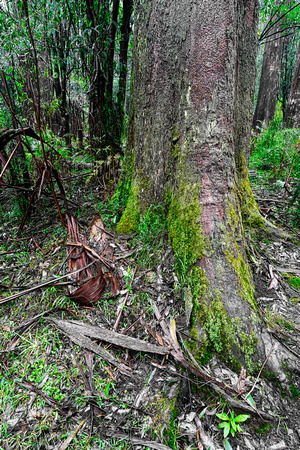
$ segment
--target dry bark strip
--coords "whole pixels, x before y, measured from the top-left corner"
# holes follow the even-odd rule
[[[89,325],[80,322],[74,321],[69,321],[54,319],[48,319],[61,329],[66,329],[69,333],[71,332],[76,336],[80,335],[87,336],[94,339],[98,339],[118,346],[132,350],[150,353],[165,355],[170,353],[170,349],[166,347],[154,345],[143,341],[139,339],[124,335],[107,329]]]
[[[216,450],[216,447],[214,443],[211,438],[207,435],[204,429],[198,416],[196,415],[194,421],[195,419],[195,421],[201,442],[205,447],[206,448],[212,450]],[[202,448],[199,445],[199,440],[198,443],[198,448]]]
[[[81,242],[68,242],[67,241],[66,246],[70,246],[79,247],[84,249],[88,252],[94,257],[99,260],[109,269],[115,269],[115,265],[112,263],[101,257],[92,249],[83,243]]]
[[[123,364],[117,359],[107,351],[92,341],[92,340],[85,336],[76,329],[75,330],[74,326],[66,321],[62,321],[54,319],[47,319],[51,322],[59,329],[70,338],[70,340],[81,347],[92,351],[100,356],[106,361],[118,368],[124,375],[130,376],[129,368]]]

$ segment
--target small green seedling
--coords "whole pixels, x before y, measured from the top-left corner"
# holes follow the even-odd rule
[[[237,432],[241,432],[242,430],[239,424],[240,422],[244,422],[251,416],[247,415],[240,415],[236,417],[235,417],[233,412],[231,412],[230,418],[227,414],[223,413],[219,413],[215,415],[223,421],[219,424],[219,428],[223,428],[224,430],[224,438],[226,438],[230,434],[234,437],[235,433]]]

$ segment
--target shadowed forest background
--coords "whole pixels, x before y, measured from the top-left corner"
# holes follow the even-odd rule
[[[105,448],[204,449],[298,449],[300,445],[299,417],[300,265],[299,235],[300,225],[300,2],[294,1],[264,0],[214,1],[116,0],[2,0],[0,7],[0,411],[0,449],[95,449]]]

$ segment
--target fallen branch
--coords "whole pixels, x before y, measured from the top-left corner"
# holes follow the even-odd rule
[[[71,322],[63,320],[53,319],[48,319],[61,329],[65,329],[64,328],[76,336],[79,334],[85,336],[107,342],[125,348],[136,351],[165,355],[169,354],[170,350],[169,348],[148,343],[139,339],[124,335],[107,329],[89,325],[82,323],[73,321]]]
[[[19,386],[30,391],[42,396],[46,403],[51,407],[57,410],[60,414],[68,417],[71,411],[72,415],[76,414],[77,413],[76,409],[71,406],[72,405],[65,404],[61,404],[57,401],[45,393],[40,389],[39,389],[29,381],[23,379],[22,383],[21,381],[15,380],[13,381]],[[11,379],[2,374],[4,377],[10,380]]]
[[[71,341],[83,348],[88,349],[102,357],[106,361],[118,368],[124,375],[130,376],[129,368],[123,364],[116,358],[107,351],[100,346],[95,343],[90,339],[81,333],[70,324],[68,322],[55,319],[47,319],[51,322],[59,329],[71,339]]]

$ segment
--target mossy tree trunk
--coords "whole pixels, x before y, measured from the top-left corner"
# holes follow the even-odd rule
[[[205,344],[227,360],[253,369],[255,363],[264,360],[269,341],[263,342],[261,325],[254,296],[254,287],[245,254],[242,213],[246,216],[245,204],[252,218],[259,215],[249,184],[247,164],[255,75],[256,29],[259,3],[255,0],[186,1],[166,0],[138,0],[135,5],[135,29],[133,55],[133,122],[130,135],[132,144],[127,151],[127,161],[131,160],[133,165],[130,195],[117,232],[129,232],[134,230],[140,218],[152,203],[165,205],[169,236],[186,282],[186,311],[193,331]]]

